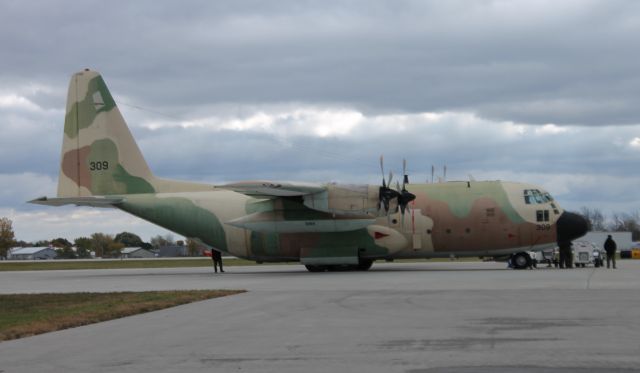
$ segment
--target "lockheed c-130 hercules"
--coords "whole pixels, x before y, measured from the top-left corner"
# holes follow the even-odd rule
[[[417,184],[409,184],[406,176],[393,188],[391,174],[386,180],[383,168],[382,185],[351,185],[266,181],[246,181],[223,185],[170,180],[156,177],[149,169],[100,73],[86,69],[73,75],[69,86],[57,194],[55,198],[41,197],[30,202],[55,206],[70,205],[116,208],[231,255],[259,262],[293,261],[303,263],[311,272],[338,269],[368,270],[374,261],[383,259],[479,256],[511,256],[515,268],[525,268],[531,259],[526,252],[553,248],[557,242],[572,240],[586,234],[587,222],[580,216],[563,210],[548,192],[535,185],[498,181],[472,181]]]

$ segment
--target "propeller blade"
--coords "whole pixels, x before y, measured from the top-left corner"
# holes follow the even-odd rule
[[[384,167],[383,165],[384,161],[383,159],[383,155],[381,155],[380,158],[380,167],[383,179],[382,180],[382,186],[386,188],[385,177]]]
[[[393,172],[391,171],[389,172],[388,185],[391,186],[392,184]]]

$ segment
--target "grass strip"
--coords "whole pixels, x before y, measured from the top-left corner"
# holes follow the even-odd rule
[[[185,291],[116,292],[112,293],[12,294],[0,295],[0,341],[10,340],[63,329],[105,321],[128,316],[162,309],[193,302],[245,292],[242,290],[190,290]]]

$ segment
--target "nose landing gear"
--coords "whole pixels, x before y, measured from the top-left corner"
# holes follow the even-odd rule
[[[532,259],[530,255],[528,253],[524,252],[520,252],[512,255],[510,259],[510,262],[513,269],[524,269],[532,267]]]

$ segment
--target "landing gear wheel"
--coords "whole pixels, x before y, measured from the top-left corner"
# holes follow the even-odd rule
[[[528,253],[524,252],[520,252],[520,253],[513,254],[511,258],[511,262],[514,269],[523,269],[528,268],[531,264],[531,260],[532,260]]]
[[[309,272],[323,272],[327,269],[323,266],[313,265],[305,265],[305,266]]]
[[[357,265],[356,269],[360,271],[366,271],[370,269],[373,263],[373,260],[360,258],[359,260],[359,264]]]

